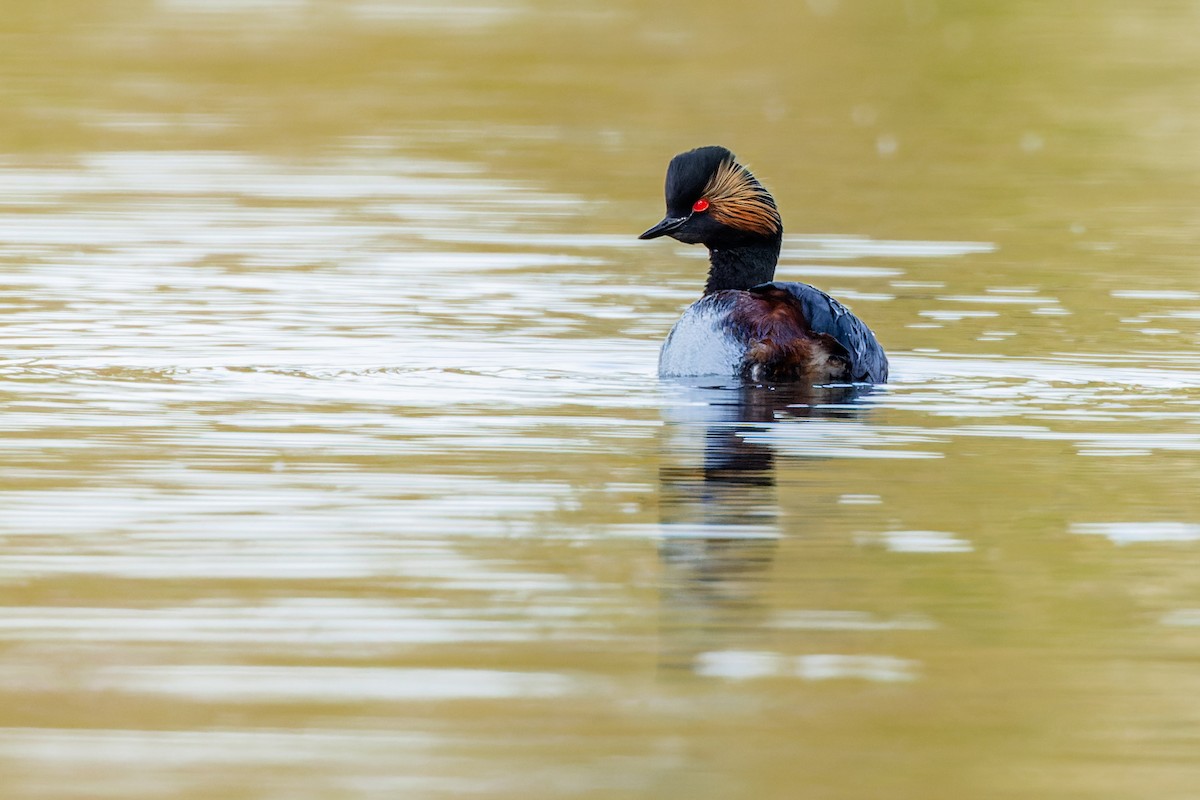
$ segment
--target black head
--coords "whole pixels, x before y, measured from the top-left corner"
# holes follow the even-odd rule
[[[751,173],[736,161],[735,155],[723,146],[707,146],[679,154],[672,159],[667,170],[665,189],[667,214],[661,222],[641,235],[642,240],[668,235],[684,243],[703,243],[711,249],[723,249],[741,246],[779,237],[782,232],[781,220],[773,198]]]

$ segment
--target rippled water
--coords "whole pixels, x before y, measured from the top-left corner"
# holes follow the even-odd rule
[[[0,132],[0,428],[0,794],[7,798],[672,797],[1193,797],[1198,778],[1195,659],[1200,613],[1193,568],[1200,553],[1200,288],[1193,263],[1200,195],[1194,146],[1192,4],[1134,11],[1117,4],[907,4],[681,7],[284,2],[170,3],[77,3],[68,18],[30,9],[9,19],[6,64],[15,76]],[[673,152],[712,140],[732,145],[779,195],[787,229],[780,278],[809,281],[842,297],[875,328],[892,357],[893,383],[857,392],[658,381],[654,366],[662,336],[702,284],[703,252],[633,237],[660,216],[662,169]]]

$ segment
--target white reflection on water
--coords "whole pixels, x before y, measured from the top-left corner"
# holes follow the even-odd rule
[[[1102,536],[1119,545],[1150,543],[1192,542],[1200,540],[1200,524],[1193,524],[1178,522],[1107,522],[1105,523],[1080,523],[1072,524],[1070,530],[1076,534]]]
[[[966,319],[986,318],[999,316],[999,312],[991,311],[937,310],[924,310],[919,312],[920,316],[941,321],[958,321]]]
[[[1179,609],[1163,615],[1159,621],[1161,625],[1172,627],[1200,627],[1200,609]]]
[[[406,754],[415,761],[437,758],[435,748],[446,746],[440,738],[431,734],[327,728],[312,730],[258,729],[172,730],[0,728],[0,756],[28,761],[115,763],[140,773],[149,766],[162,767],[217,763],[226,764],[252,763],[301,765],[324,761],[345,761],[365,766]]]
[[[496,3],[465,2],[461,0],[435,3],[406,0],[345,0],[337,10],[346,18],[370,25],[389,25],[465,29],[484,29],[522,14],[525,10],[521,4],[512,2]],[[307,0],[158,0],[158,4],[165,13],[185,16],[191,25],[199,18],[216,28],[238,29],[246,24],[245,18],[270,15],[270,26],[284,26],[302,21],[308,14],[314,22],[325,20],[329,4],[317,4]]]
[[[292,598],[261,606],[218,605],[153,608],[0,607],[0,639],[14,641],[133,642],[230,644],[275,646],[284,645],[301,646],[310,651],[326,645],[333,652],[342,645],[423,644],[458,642],[511,642],[543,639],[571,631],[574,637],[600,638],[604,632],[595,629],[585,633],[586,624],[575,618],[584,612],[578,607],[542,608],[537,606],[524,610],[519,617],[495,613],[492,619],[466,617],[462,609],[413,609],[392,603],[333,599]]]
[[[1044,305],[1060,303],[1057,298],[1050,297],[1028,296],[1021,294],[989,294],[983,295],[962,295],[940,296],[936,298],[940,301],[979,304],[1024,305]]]
[[[266,727],[239,729],[175,730],[0,728],[0,756],[47,768],[46,764],[111,766],[125,772],[124,776],[109,775],[110,780],[146,787],[137,777],[153,771],[200,765],[217,770],[248,764],[285,764],[299,768],[316,764],[336,763],[371,772],[383,764],[395,765],[400,758],[424,766],[437,761],[447,742],[442,737],[427,733],[327,728],[319,729],[274,729]],[[446,787],[444,782],[412,775],[406,783],[411,788]],[[463,781],[463,790],[475,782]],[[151,786],[161,790],[162,783]]]
[[[969,542],[953,534],[937,531],[903,530],[882,532],[879,536],[886,548],[892,552],[911,553],[960,553],[973,551],[973,547]]]
[[[1153,290],[1149,289],[1133,290],[1114,290],[1109,293],[1113,298],[1144,300],[1195,300],[1200,299],[1200,293],[1181,290]]]
[[[865,612],[855,611],[830,611],[802,610],[790,612],[781,612],[775,616],[773,623],[778,628],[805,630],[862,631],[897,630],[931,630],[937,627],[936,623],[924,616],[915,614],[902,615],[892,618],[882,618]]]
[[[957,242],[949,241],[881,240],[860,236],[821,234],[788,235],[780,258],[837,258],[854,259],[868,257],[901,258],[943,258],[993,252],[996,246],[987,242]]]
[[[104,668],[84,678],[96,690],[181,695],[200,700],[258,702],[296,701],[341,703],[349,701],[425,701],[560,697],[583,690],[576,681],[556,673],[512,672],[484,669],[428,669],[408,668],[233,666],[171,666]]]
[[[913,449],[913,445],[927,445],[945,441],[941,436],[928,434],[915,429],[904,430],[871,425],[869,422],[846,424],[839,420],[807,420],[795,425],[766,427],[746,434],[746,441],[768,443],[781,452],[793,457],[826,458],[930,459],[943,457],[941,453],[931,449]]]
[[[699,654],[697,670],[700,675],[736,680],[790,677],[813,681],[841,679],[856,679],[874,682],[905,682],[915,680],[919,662],[888,656],[866,655],[817,654],[788,657],[780,653],[747,651],[713,651]]]
[[[649,752],[620,756],[621,775],[612,775],[611,758],[598,758],[590,766],[562,756],[562,747],[582,746],[591,739],[579,732],[512,735],[512,719],[508,720],[509,735],[487,736],[460,731],[342,727],[327,718],[320,727],[229,726],[191,730],[110,728],[67,729],[42,727],[0,728],[0,757],[24,795],[44,797],[172,797],[200,783],[205,797],[244,795],[248,785],[264,796],[285,798],[346,796],[380,798],[497,796],[539,797],[547,786],[582,786],[614,796],[646,781],[641,775],[660,775],[663,769],[686,770],[681,754],[652,748]],[[480,748],[495,760],[480,757]]]

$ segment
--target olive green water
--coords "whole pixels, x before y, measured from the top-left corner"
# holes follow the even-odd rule
[[[1193,798],[1200,795],[1200,209],[1200,6],[1193,2],[663,2],[384,2],[380,0],[94,0],[3,4],[0,98],[0,796],[7,798]],[[654,376],[658,342],[703,281],[702,252],[633,238],[660,217],[662,172],[672,153],[710,142],[730,145],[777,195],[788,231],[780,277],[812,282],[840,296],[873,326],[893,356],[893,384],[859,398],[660,383]]]

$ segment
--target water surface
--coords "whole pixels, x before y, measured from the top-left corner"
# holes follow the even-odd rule
[[[111,1],[9,14],[0,131],[0,429],[0,785],[6,798],[160,798],[493,797],[670,798],[1193,797],[1197,778],[1200,513],[1200,289],[1194,267],[1199,201],[1193,3],[962,3],[639,4]],[[703,281],[702,251],[633,237],[660,217],[662,169],[675,151],[715,141],[733,147],[777,194],[788,230],[779,276],[829,289],[868,320],[892,355],[893,383],[859,392],[658,382],[657,346]]]

